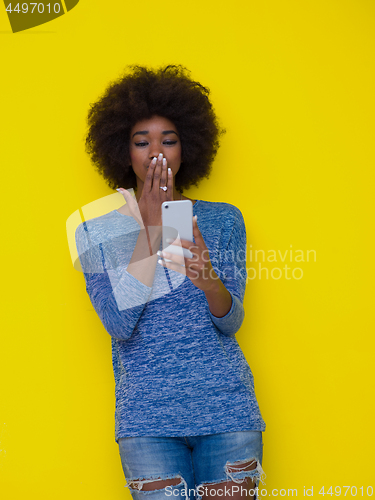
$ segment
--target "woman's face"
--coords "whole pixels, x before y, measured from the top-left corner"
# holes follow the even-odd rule
[[[130,137],[130,157],[132,168],[136,175],[138,188],[143,186],[149,165],[152,159],[162,153],[167,161],[167,168],[171,167],[173,178],[180,168],[181,160],[181,142],[179,137],[177,128],[169,119],[158,116],[153,116],[152,118],[138,121],[131,130]]]

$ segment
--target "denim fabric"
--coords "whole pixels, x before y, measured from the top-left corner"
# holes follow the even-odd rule
[[[262,431],[241,431],[199,436],[179,437],[136,437],[120,438],[118,442],[122,465],[129,489],[134,500],[144,500],[149,496],[154,500],[162,500],[180,498],[192,500],[199,500],[203,492],[202,488],[206,485],[222,483],[215,488],[241,488],[242,481],[247,477],[251,477],[257,485],[263,473],[261,466],[263,453]],[[174,478],[182,479],[178,485],[150,491],[141,491],[144,483]],[[248,463],[254,459],[258,462],[256,469],[233,472],[227,467],[238,462]]]

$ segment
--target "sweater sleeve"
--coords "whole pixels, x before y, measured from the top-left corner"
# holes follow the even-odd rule
[[[241,326],[244,318],[244,311],[243,302],[246,286],[247,277],[246,262],[246,230],[242,214],[235,206],[235,215],[229,233],[229,239],[226,239],[227,244],[223,241],[224,245],[219,256],[219,266],[215,270],[232,297],[232,303],[231,308],[227,314],[223,317],[216,317],[209,311],[210,316],[213,322],[222,334],[229,336],[235,335]]]
[[[105,257],[105,243],[93,243],[85,221],[76,228],[75,238],[78,254],[85,280],[87,293],[94,308],[107,332],[113,337],[120,340],[125,340],[130,337],[142,313],[151,293],[152,289],[139,281],[127,271],[125,267],[108,266]]]

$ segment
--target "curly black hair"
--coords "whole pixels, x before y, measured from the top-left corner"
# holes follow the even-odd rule
[[[180,65],[169,65],[157,69],[153,69],[133,64],[119,79],[110,84],[98,101],[91,105],[88,115],[88,130],[85,143],[86,150],[97,170],[104,178],[111,189],[119,187],[136,189],[136,177],[130,164],[129,146],[131,129],[138,122],[156,115],[169,119],[177,128],[181,142],[183,162],[173,181],[178,192],[193,185],[197,186],[200,180],[209,177],[211,167],[219,146],[219,137],[226,132],[219,125],[211,103],[208,97],[210,90],[199,83],[191,79],[189,75],[190,71]]]

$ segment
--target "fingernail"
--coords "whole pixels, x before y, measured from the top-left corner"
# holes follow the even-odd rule
[[[152,159],[152,163],[155,164],[157,160],[157,157],[155,157]]]
[[[163,155],[161,152],[158,156],[158,158],[160,161],[163,157]]]
[[[121,193],[122,193],[122,190],[120,188],[116,188],[116,190]]]
[[[166,166],[166,158],[163,158],[163,166]]]
[[[197,222],[197,216],[196,214],[193,218],[195,219],[195,222]]]
[[[172,175],[172,171],[170,167],[168,167],[168,174],[171,175]]]
[[[157,262],[162,265],[163,265],[163,262],[160,258]]]
[[[161,251],[157,251],[157,255],[160,257],[162,257],[162,252]]]

